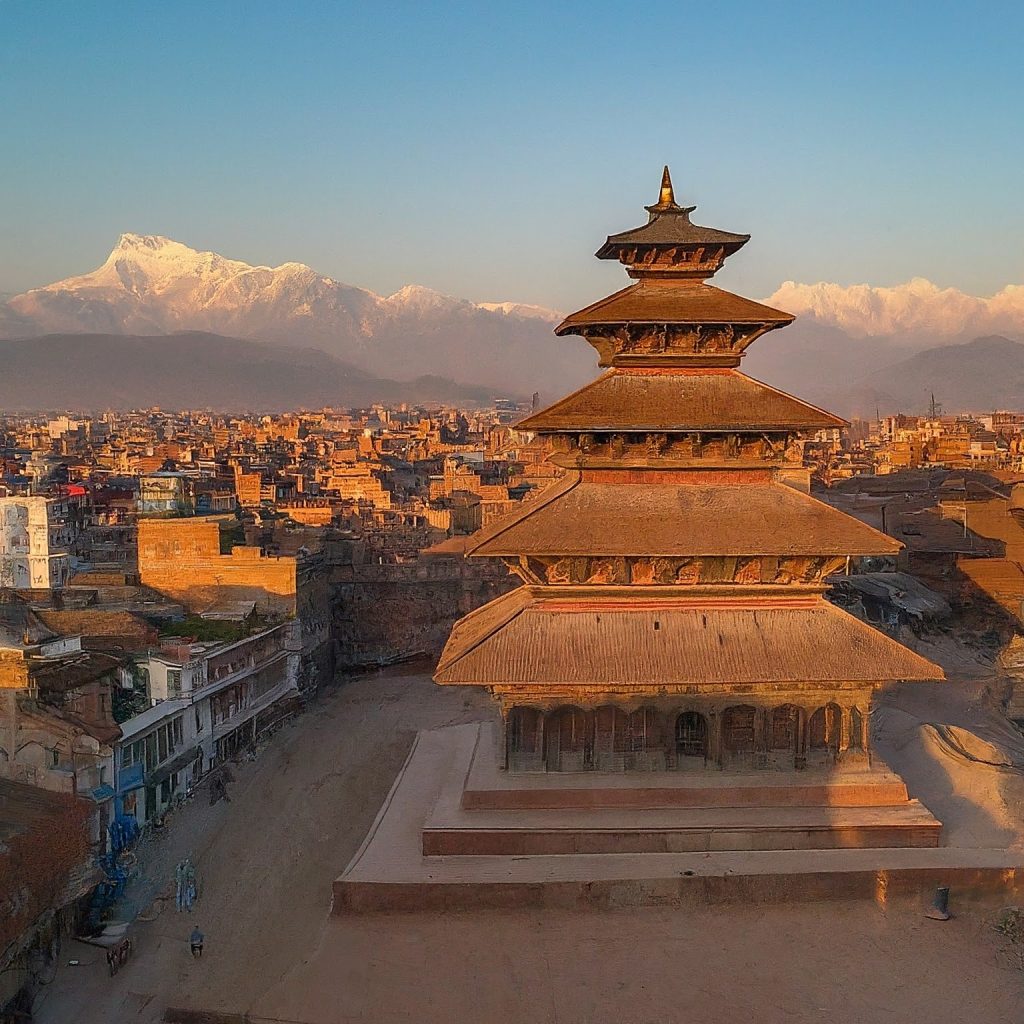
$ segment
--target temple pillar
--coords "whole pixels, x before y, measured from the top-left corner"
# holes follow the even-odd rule
[[[805,707],[799,705],[798,710],[797,737],[797,752],[795,758],[795,768],[802,770],[807,768],[807,754],[809,743],[810,716]]]
[[[852,715],[851,708],[845,705],[841,707],[840,730],[838,749],[839,755],[849,749],[851,739],[852,719]]]
[[[708,760],[719,768],[723,768],[722,753],[722,716],[717,708],[710,708],[707,713],[707,738]]]
[[[860,721],[862,748],[866,756],[869,769],[872,765],[872,752],[870,742],[869,717],[870,707],[870,697],[868,707],[860,709]]]
[[[754,728],[752,760],[754,768],[766,768],[768,764],[769,735],[771,714],[770,709],[756,706],[754,714]]]

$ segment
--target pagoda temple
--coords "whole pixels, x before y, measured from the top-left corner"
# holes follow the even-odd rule
[[[596,349],[605,372],[589,385],[518,423],[517,430],[546,438],[563,477],[514,514],[472,538],[469,555],[503,559],[524,585],[457,622],[436,669],[437,684],[487,686],[500,705],[503,738],[497,758],[511,772],[787,770],[870,764],[869,717],[873,692],[886,680],[940,680],[943,670],[825,600],[828,579],[859,557],[895,554],[897,541],[811,497],[802,458],[802,439],[845,421],[739,372],[745,350],[762,334],[789,325],[795,317],[707,283],[749,237],[693,224],[693,207],[677,205],[667,167],[646,224],[609,237],[595,255],[622,263],[633,284],[567,317],[554,333],[581,336]]]

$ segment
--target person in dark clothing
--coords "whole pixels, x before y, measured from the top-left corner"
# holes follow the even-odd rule
[[[212,805],[222,798],[227,802],[232,802],[227,790],[227,782],[223,774],[219,773],[213,777],[210,787],[210,804]]]
[[[192,954],[194,958],[201,958],[203,952],[204,940],[204,936],[197,926],[193,930],[190,937],[190,946]]]

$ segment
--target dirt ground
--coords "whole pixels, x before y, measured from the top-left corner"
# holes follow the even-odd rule
[[[403,762],[415,730],[481,719],[492,713],[486,696],[433,685],[421,669],[393,670],[346,681],[274,737],[257,761],[238,767],[230,804],[191,803],[170,823],[163,863],[190,853],[198,867],[202,895],[191,917],[169,909],[135,928],[137,955],[114,979],[107,978],[103,951],[78,943],[66,944],[62,959],[78,958],[80,967],[62,966],[37,1008],[42,1024],[97,1024],[158,1021],[167,1005],[250,1013],[253,1019],[325,1024],[474,1021],[540,1024],[645,1024],[656,1021],[777,1022],[1019,1022],[1024,1016],[1024,973],[1013,964],[992,924],[993,910],[964,910],[948,924],[926,921],[918,907],[853,903],[708,908],[695,913],[654,908],[613,911],[535,911],[330,918],[330,888],[364,837]],[[1005,773],[959,764],[933,770],[936,753],[920,740],[920,722],[988,713],[983,683],[969,682],[913,694],[883,693],[879,723],[886,755],[935,813],[981,845],[1015,842],[1020,820]],[[204,959],[192,961],[187,940],[194,923],[207,935]],[[969,814],[975,798],[997,803],[996,811]]]

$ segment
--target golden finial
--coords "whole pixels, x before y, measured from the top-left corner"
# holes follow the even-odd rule
[[[663,169],[659,198],[658,202],[654,205],[644,207],[649,213],[652,220],[656,217],[667,213],[680,214],[689,214],[695,207],[680,208],[676,203],[669,168],[666,164]]]
[[[666,164],[663,169],[658,206],[662,207],[675,206],[674,193],[669,168]]]

